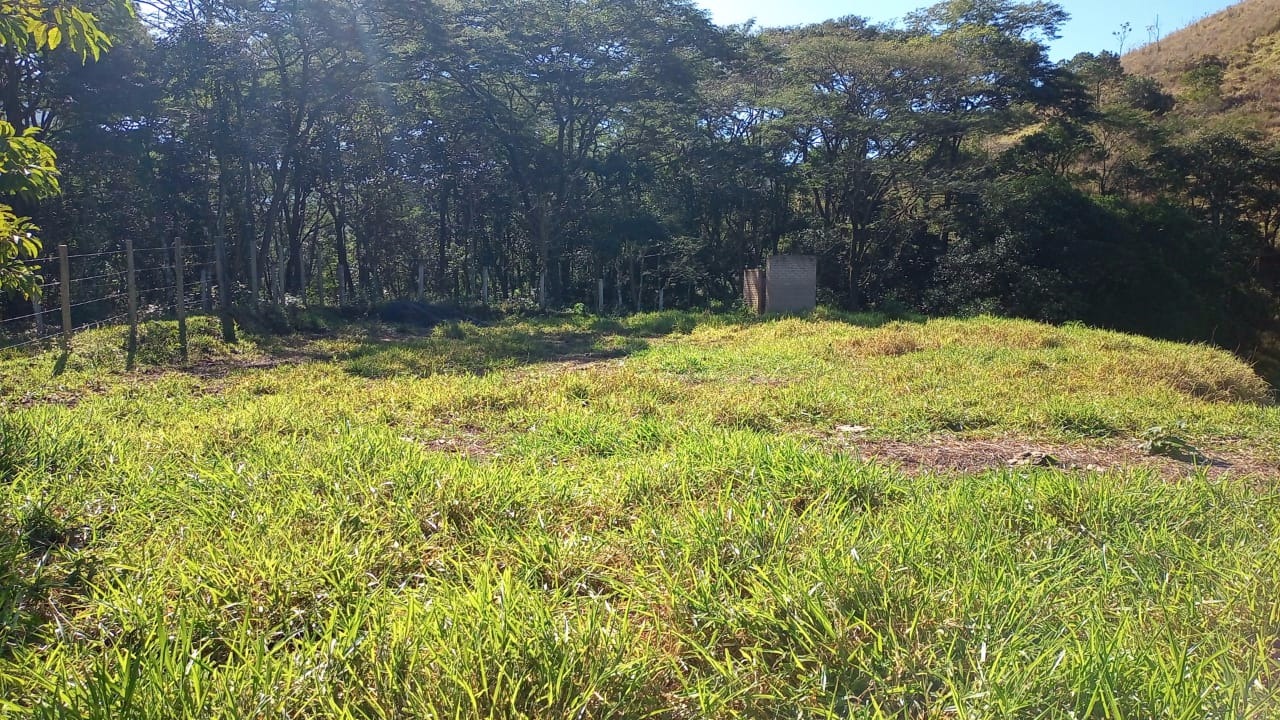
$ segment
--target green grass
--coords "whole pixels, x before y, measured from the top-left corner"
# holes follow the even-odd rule
[[[1280,714],[1280,493],[1271,479],[1194,474],[1176,480],[1138,469],[1091,473],[1032,468],[912,476],[835,451],[826,440],[838,424],[865,424],[874,438],[926,443],[934,435],[1089,443],[1137,441],[1152,426],[1170,427],[1198,446],[1228,444],[1273,461],[1280,441],[1280,414],[1257,375],[1223,352],[1086,329],[986,318],[913,322],[821,312],[816,318],[769,321],[675,313],[611,320],[576,317],[443,327],[426,336],[355,325],[323,337],[217,343],[212,321],[196,321],[192,368],[175,368],[168,326],[150,326],[137,373],[125,374],[119,330],[85,334],[58,376],[53,355],[0,360],[0,713],[39,717],[532,717],[1269,718]]]

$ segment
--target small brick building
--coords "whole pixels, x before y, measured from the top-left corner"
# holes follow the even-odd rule
[[[745,304],[755,312],[769,314],[790,314],[811,312],[816,306],[817,263],[815,255],[776,255],[767,259],[765,269],[748,269],[744,271],[743,294]]]

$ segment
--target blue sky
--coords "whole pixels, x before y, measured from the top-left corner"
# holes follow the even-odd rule
[[[1112,34],[1125,22],[1131,23],[1132,31],[1127,41],[1126,49],[1148,41],[1147,28],[1158,18],[1162,34],[1167,34],[1196,20],[1232,4],[1232,0],[1065,0],[1060,2],[1073,18],[1062,31],[1062,38],[1054,43],[1052,53],[1055,59],[1067,58],[1079,51],[1119,50],[1119,41]],[[895,19],[918,7],[931,4],[933,0],[698,0],[698,4],[710,10],[713,18],[719,24],[739,23],[752,18],[767,26],[803,24],[846,15],[866,16],[878,21]]]

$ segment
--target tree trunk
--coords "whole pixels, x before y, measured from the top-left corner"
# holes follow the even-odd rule
[[[437,260],[435,276],[435,284],[437,291],[444,295],[448,294],[445,286],[446,280],[448,247],[450,243],[450,231],[448,219],[450,204],[451,188],[448,183],[443,183],[438,195],[438,237]]]

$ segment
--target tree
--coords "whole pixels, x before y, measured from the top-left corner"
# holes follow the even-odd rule
[[[486,137],[496,150],[514,190],[524,231],[531,241],[532,263],[537,269],[539,303],[545,305],[565,284],[562,260],[588,241],[589,224],[584,222],[621,198],[604,194],[606,175],[633,141],[661,142],[663,115],[680,114],[679,106],[692,100],[698,56],[710,42],[710,26],[705,17],[680,0],[571,0],[510,0],[498,3],[461,3],[447,19],[456,30],[442,43],[409,46],[404,54],[418,75],[440,86],[449,105],[485,128]],[[418,28],[416,17],[405,17],[400,6],[389,10],[400,24]]]
[[[461,302],[484,296],[514,305],[596,305],[598,281],[616,309],[732,303],[738,296],[742,269],[780,251],[818,254],[821,299],[851,307],[904,307],[942,312],[984,308],[1057,320],[1072,319],[1203,340],[1216,323],[1240,339],[1278,306],[1253,261],[1277,245],[1277,161],[1255,144],[1179,124],[1173,98],[1153,81],[1128,76],[1117,53],[1084,53],[1064,63],[1050,63],[1046,46],[1068,17],[1059,5],[1038,0],[946,0],[884,27],[853,16],[795,28],[716,27],[688,0],[215,0],[155,4],[143,19],[122,17],[115,0],[82,0],[117,46],[103,61],[85,65],[62,30],[0,52],[0,104],[13,128],[4,146],[13,163],[0,190],[12,197],[6,283],[11,287],[36,250],[32,225],[92,256],[131,234],[147,252],[164,251],[175,235],[187,239],[189,264],[212,264],[212,245],[226,250],[219,296],[268,314],[288,301],[375,305],[418,295]],[[109,259],[85,259],[83,287],[118,270]],[[59,184],[48,147],[58,151],[62,200],[38,203]],[[1179,308],[1175,323],[1158,306]]]
[[[75,5],[46,3],[42,0],[3,0],[0,4],[0,67],[4,68],[0,87],[0,104],[5,116],[0,122],[0,196],[30,204],[57,194],[59,190],[54,150],[36,138],[40,130],[30,123],[31,117],[21,103],[21,84],[26,76],[38,74],[42,54],[62,48],[80,54],[82,62],[90,56],[96,59],[110,44],[110,39],[100,30],[95,16]],[[19,214],[11,203],[0,203],[0,291],[15,291],[27,297],[38,293],[31,266],[26,262],[37,257],[42,245],[35,233],[39,230],[29,218]]]

